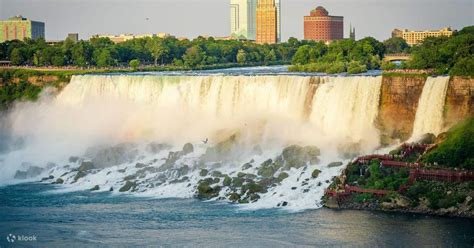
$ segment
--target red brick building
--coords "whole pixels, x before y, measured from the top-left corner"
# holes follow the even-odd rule
[[[343,39],[344,21],[342,16],[330,16],[327,10],[323,7],[320,6],[315,9],[311,11],[310,15],[304,17],[304,39],[311,40],[329,42],[334,40],[338,40]]]

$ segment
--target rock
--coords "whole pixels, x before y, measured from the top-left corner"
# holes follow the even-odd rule
[[[248,179],[253,180],[257,178],[257,176],[253,174],[248,173],[248,174],[245,175],[245,178]]]
[[[110,187],[109,191],[112,192],[114,191],[114,188],[112,187]]]
[[[257,194],[250,194],[250,196],[249,197],[251,202],[255,202],[259,200],[260,198],[261,197]]]
[[[438,144],[442,143],[443,142],[447,139],[448,135],[448,133],[446,132],[444,132],[440,134],[436,137],[435,143]]]
[[[281,205],[282,206],[284,207],[288,205],[288,202],[284,201],[283,201]]]
[[[136,149],[136,145],[129,143],[120,144],[109,148],[100,149],[96,152],[94,158],[93,156],[92,162],[96,168],[107,168],[112,166],[119,165],[125,163],[134,161],[138,156],[138,150]]]
[[[288,173],[284,172],[283,172],[279,174],[278,178],[277,178],[279,182],[280,182],[289,177]]]
[[[246,175],[246,173],[240,172],[238,172],[237,177],[242,178],[244,178]]]
[[[127,192],[131,190],[136,189],[134,188],[138,185],[136,185],[136,182],[126,181],[125,185],[120,188],[119,191],[120,192]]]
[[[127,181],[133,180],[137,178],[138,177],[137,174],[131,174],[133,175],[128,175],[124,177],[124,180]]]
[[[147,165],[142,163],[138,163],[134,166],[137,168],[143,168],[147,167]]]
[[[189,177],[185,176],[185,177],[178,179],[177,179],[170,181],[170,184],[182,183],[188,181],[189,179]]]
[[[344,164],[341,162],[333,162],[327,165],[329,166],[326,167],[330,168],[342,166]]]
[[[183,166],[178,169],[177,168],[178,176],[182,176],[188,174],[190,170],[189,166],[187,165],[185,165]]]
[[[223,172],[217,171],[213,171],[211,174],[212,177],[220,177],[218,178],[223,177],[225,176],[221,173]]]
[[[201,177],[204,177],[208,175],[209,171],[206,169],[202,169],[199,174]]]
[[[266,191],[262,185],[252,182],[253,183],[249,183],[242,186],[241,191],[242,195],[248,192],[248,194],[257,193],[264,193]]]
[[[308,162],[311,164],[315,164],[319,162],[320,151],[317,147],[313,146],[309,146],[303,147],[297,145],[293,145],[284,149],[282,153],[282,157],[285,163],[285,169],[296,168],[300,168],[306,166]]]
[[[163,172],[164,171],[172,169],[175,165],[175,164],[180,157],[181,157],[181,153],[179,152],[169,152],[168,157],[165,162],[160,168],[159,171]]]
[[[94,186],[94,187],[89,190],[94,191],[96,191],[100,190],[100,187],[97,185]]]
[[[248,204],[249,202],[249,200],[247,199],[242,199],[238,201],[240,205],[241,204]]]
[[[65,181],[61,178],[58,178],[55,182],[55,184],[63,184],[64,182]]]
[[[416,143],[423,144],[428,144],[426,145],[433,144],[435,143],[437,138],[434,134],[428,133],[423,135],[422,135]]]
[[[190,143],[186,143],[188,144],[185,144],[182,150],[182,154],[185,155],[189,154],[193,152],[194,152],[194,148],[192,144]]]
[[[223,186],[226,186],[227,187],[231,185],[232,184],[232,180],[229,176],[225,175],[223,182]]]
[[[205,180],[201,180],[197,188],[198,190],[197,194],[197,198],[202,199],[210,199],[218,196],[219,193],[221,189],[219,186],[211,187],[209,182]]]
[[[295,190],[297,189],[297,187],[293,187],[290,189]]]
[[[54,179],[54,176],[50,175],[49,177],[45,177],[41,179],[42,182],[45,181]]]
[[[241,187],[243,183],[243,179],[238,177],[234,177],[232,180],[232,186],[235,187]]]
[[[397,207],[397,205],[395,203],[391,202],[383,202],[382,201],[381,206],[384,209],[388,209],[388,210],[392,209],[396,209]]]
[[[252,168],[252,164],[251,163],[247,163],[242,166],[242,170],[246,170]]]
[[[79,179],[85,177],[88,173],[85,171],[78,171],[75,177],[74,178],[74,179],[73,183],[77,182]]]
[[[236,193],[231,193],[229,196],[229,200],[233,202],[236,202],[240,200],[240,195]]]
[[[156,154],[164,150],[171,149],[171,146],[166,144],[151,142],[153,143],[148,144],[145,149],[148,153],[155,154]]]
[[[278,163],[277,160],[274,164],[273,161],[274,160],[269,159],[261,164],[257,172],[257,174],[263,177],[267,178],[271,178],[281,167],[281,163]]]
[[[71,163],[75,163],[79,161],[80,158],[76,156],[71,156],[68,161]]]
[[[78,170],[80,171],[78,172],[85,172],[90,170],[95,169],[95,167],[93,163],[89,161],[90,162],[82,162]]]
[[[321,170],[317,169],[315,169],[312,173],[312,178],[314,178],[314,179],[318,177],[321,172]]]

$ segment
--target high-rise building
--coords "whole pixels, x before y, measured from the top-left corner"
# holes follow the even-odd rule
[[[278,22],[277,9],[275,4],[275,0],[258,0],[257,9],[256,14],[257,12],[257,27],[256,42],[260,44],[273,44],[278,42],[278,33],[277,28]]]
[[[281,0],[275,0],[275,5],[277,9],[277,41],[280,42],[281,42]]]
[[[256,14],[257,0],[231,0],[230,10],[231,22],[231,36],[235,38],[241,39],[256,40]]]
[[[344,18],[341,16],[330,16],[327,10],[323,7],[320,6],[315,9],[311,11],[310,15],[304,17],[304,39],[309,40],[322,41],[326,42],[330,42],[334,40],[338,40],[343,39],[344,24]]]
[[[45,24],[42,22],[33,21],[28,19],[21,16],[17,16],[4,20],[0,20],[0,42],[12,40],[23,40],[27,38],[32,39],[45,38]]]
[[[413,31],[406,29],[401,30],[399,29],[395,29],[392,33],[392,37],[397,37],[402,38],[411,46],[416,45],[422,43],[425,38],[429,37],[433,37],[448,36],[448,37],[453,35],[453,31],[449,28],[448,27],[440,30],[417,31]]]

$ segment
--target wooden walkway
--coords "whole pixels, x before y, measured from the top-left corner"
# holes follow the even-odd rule
[[[383,196],[396,192],[403,192],[405,191],[418,180],[426,180],[450,182],[463,182],[474,181],[474,171],[460,171],[436,169],[438,170],[420,169],[425,165],[421,163],[411,163],[395,161],[396,156],[390,155],[384,155],[374,154],[372,155],[362,156],[356,159],[354,163],[368,164],[372,160],[377,159],[381,161],[380,165],[384,167],[404,168],[408,168],[410,169],[408,182],[400,187],[398,191],[394,191],[370,189],[365,189],[355,186],[345,185],[344,191],[338,191],[327,189],[324,194],[333,197],[335,197],[339,200],[348,196],[352,193],[368,193]],[[424,145],[418,145],[414,146],[405,146],[404,154],[409,154],[413,152],[418,152],[423,153],[428,146]]]

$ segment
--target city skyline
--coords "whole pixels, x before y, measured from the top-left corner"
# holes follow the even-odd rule
[[[78,33],[82,39],[86,39],[95,34],[113,34],[132,33],[136,34],[166,32],[179,37],[183,36],[193,38],[199,35],[206,35],[222,37],[230,35],[230,22],[229,9],[230,1],[214,0],[158,0],[154,1],[146,0],[139,0],[132,3],[121,0],[100,0],[96,1],[88,0],[72,0],[68,1],[50,0],[0,0],[0,18],[5,19],[20,14],[32,20],[46,22],[46,36],[48,40],[64,39],[68,33]],[[454,0],[449,2],[437,0],[430,1],[426,0],[377,1],[373,0],[324,0],[318,1],[296,0],[282,2],[281,28],[282,32],[282,41],[286,41],[290,37],[303,38],[303,18],[309,10],[319,5],[324,6],[328,11],[345,17],[345,27],[351,24],[357,28],[357,38],[371,36],[381,40],[390,38],[392,30],[396,28],[405,28],[413,30],[439,29],[448,26],[455,30],[474,23],[474,4],[469,0]],[[349,29],[344,29],[344,37],[349,37]],[[178,17],[177,21],[171,22],[170,19]]]

